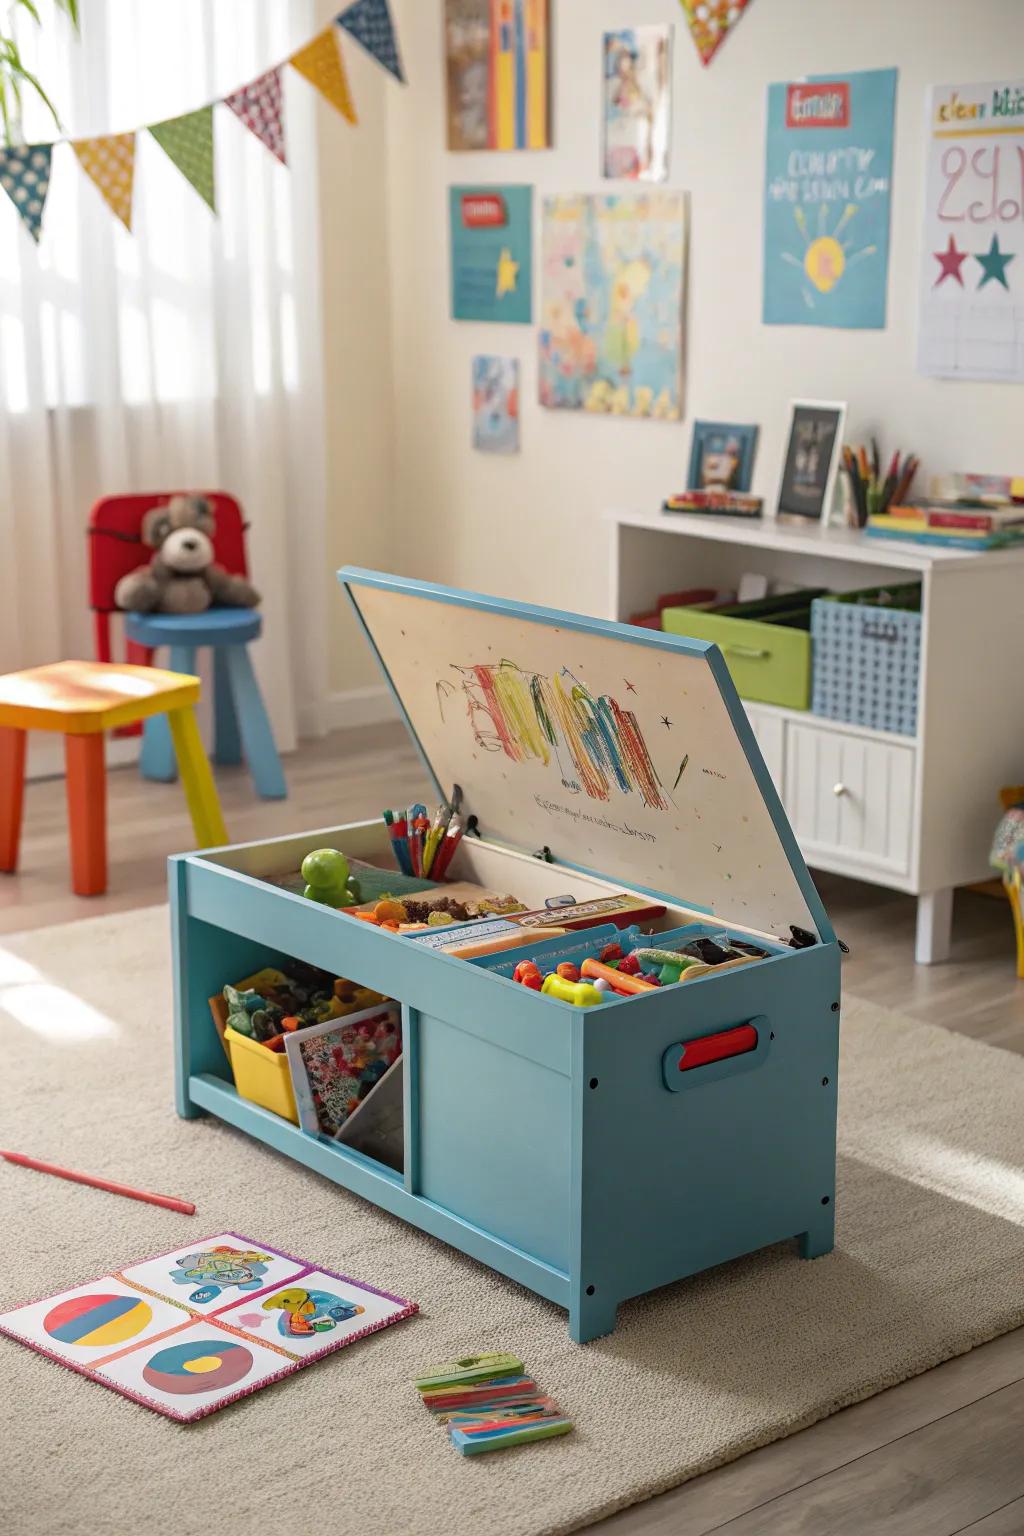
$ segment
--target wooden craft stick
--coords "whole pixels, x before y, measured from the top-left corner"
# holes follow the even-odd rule
[[[0,1157],[12,1163],[123,1196],[156,1205],[188,1215],[195,1215],[196,1205],[180,1199],[142,1190],[117,1182],[75,1171],[16,1152],[0,1149]]]

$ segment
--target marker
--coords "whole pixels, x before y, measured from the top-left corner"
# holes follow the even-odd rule
[[[180,1199],[142,1190],[117,1182],[75,1171],[15,1152],[0,1149],[0,1157],[12,1163],[130,1198],[180,1212],[187,1215],[195,1215],[196,1205]]]

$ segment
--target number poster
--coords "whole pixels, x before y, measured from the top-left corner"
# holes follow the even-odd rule
[[[934,87],[930,99],[925,221],[922,257],[919,371],[937,377],[1012,382],[1024,382],[1024,80],[988,84]]]

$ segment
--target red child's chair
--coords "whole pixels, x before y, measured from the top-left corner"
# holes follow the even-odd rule
[[[150,666],[155,650],[163,644],[170,648],[169,670],[194,674],[196,648],[209,645],[214,655],[215,761],[224,764],[239,764],[244,754],[261,797],[282,799],[287,791],[270,724],[248,655],[248,643],[261,634],[261,616],[252,609],[212,608],[204,613],[179,615],[130,613],[123,615],[126,661]],[[153,551],[141,541],[143,515],[153,507],[165,505],[176,495],[195,493],[166,492],[105,497],[95,504],[89,518],[89,586],[97,660],[108,662],[113,659],[111,616],[118,611],[113,597],[119,579],[150,560]],[[243,513],[236,498],[221,492],[203,492],[216,519],[213,542],[216,561],[231,575],[248,576]],[[175,778],[175,762],[170,736],[162,716],[147,720],[140,766],[145,777],[167,781]]]

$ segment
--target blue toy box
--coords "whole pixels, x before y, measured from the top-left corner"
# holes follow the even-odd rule
[[[448,878],[514,894],[533,909],[568,891],[581,901],[629,890],[667,906],[652,945],[681,944],[688,934],[723,932],[766,949],[766,958],[587,1009],[528,990],[511,979],[508,953],[470,963],[312,903],[276,883],[316,847],[339,847],[351,857],[393,870],[389,837],[374,805],[364,823],[178,857],[170,861],[175,981],[177,1107],[183,1117],[209,1112],[565,1307],[572,1336],[581,1343],[613,1330],[619,1302],[787,1238],[809,1259],[833,1247],[836,1099],[840,982],[839,949],[721,656],[712,644],[349,568],[339,576],[415,740],[440,800],[458,782],[482,836],[463,839]],[[294,955],[398,999],[403,1011],[404,1167],[400,1173],[338,1142],[309,1132],[237,1096],[206,1002],[225,982]],[[816,938],[807,948],[787,948],[792,924]],[[540,951],[526,933],[518,958]]]

